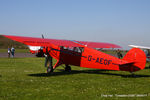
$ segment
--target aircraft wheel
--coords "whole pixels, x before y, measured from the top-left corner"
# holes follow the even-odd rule
[[[47,67],[47,73],[52,73],[53,72],[53,68],[51,67]]]
[[[65,71],[70,72],[71,72],[71,68],[68,64],[67,66],[66,64]]]

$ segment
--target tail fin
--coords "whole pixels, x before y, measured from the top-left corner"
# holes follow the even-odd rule
[[[129,63],[121,65],[120,66],[120,70],[133,72],[144,69],[145,68],[146,60],[146,55],[145,54],[141,49],[137,48],[135,48],[131,49],[124,57],[123,60],[128,61],[126,62],[130,62]]]

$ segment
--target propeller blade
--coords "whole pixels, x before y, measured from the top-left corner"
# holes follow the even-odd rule
[[[44,35],[42,33],[42,37],[44,40]]]

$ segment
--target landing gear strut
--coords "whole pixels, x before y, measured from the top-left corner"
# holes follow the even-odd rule
[[[70,72],[71,72],[71,67],[68,65],[65,66],[65,71]]]

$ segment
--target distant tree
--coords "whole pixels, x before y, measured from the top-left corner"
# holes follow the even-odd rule
[[[27,47],[27,46],[23,44],[9,39],[4,37],[1,35],[0,36],[0,48],[3,49],[7,49],[9,45],[11,47],[12,46],[17,49],[17,48],[20,49],[26,49]]]

